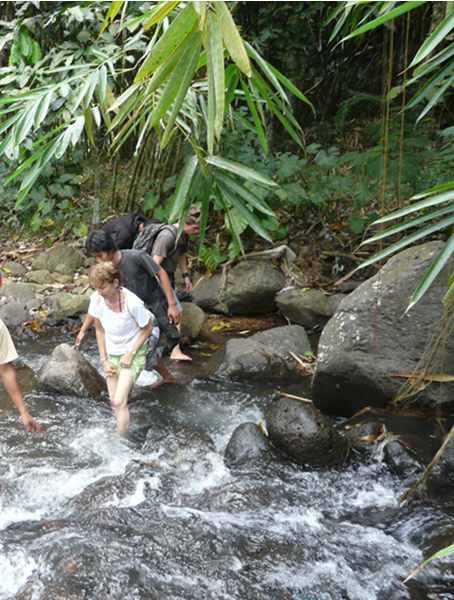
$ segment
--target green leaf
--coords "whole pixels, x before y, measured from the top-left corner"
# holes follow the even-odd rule
[[[207,156],[206,161],[209,164],[216,167],[230,172],[243,178],[268,187],[278,187],[277,183],[265,176],[252,169],[241,164],[218,156]]]
[[[47,115],[49,108],[51,102],[53,98],[54,91],[52,88],[50,91],[43,95],[38,105],[35,116],[34,123],[37,129],[45,119]]]
[[[219,181],[223,183],[226,187],[230,189],[233,194],[236,194],[242,198],[253,207],[264,214],[274,218],[275,216],[273,211],[262,201],[246,188],[244,186],[240,185],[230,177],[222,173],[216,173],[215,177]]]
[[[238,226],[237,221],[235,217],[235,213],[234,209],[229,209],[229,207],[225,205],[225,212],[226,212],[225,216],[228,223],[229,229],[241,253],[244,254],[244,248],[243,244],[241,240],[241,232]]]
[[[244,220],[256,233],[272,244],[272,240],[255,215],[250,211],[239,201],[237,199],[234,194],[231,194],[228,188],[224,187],[218,179],[218,185],[224,197],[238,212]]]
[[[225,46],[233,61],[238,67],[247,77],[251,77],[252,73],[251,65],[242,39],[229,10],[224,1],[221,0],[214,3],[214,5],[219,21],[220,28]]]
[[[152,127],[156,126],[161,118],[165,115],[167,111],[173,103],[182,102],[195,68],[194,61],[194,56],[196,57],[200,50],[201,36],[199,31],[195,30],[185,40],[185,46],[181,53],[180,58],[168,81],[165,86],[160,98],[153,112],[151,122]]]
[[[253,99],[247,86],[242,79],[241,85],[250,111],[253,119],[259,141],[265,154],[268,154],[269,149],[266,135],[265,130]]]
[[[38,105],[36,102],[32,105],[27,107],[23,114],[21,118],[18,122],[15,129],[15,142],[18,146],[25,139],[33,127],[35,114],[38,107]]]
[[[387,257],[391,255],[424,237],[453,225],[454,223],[454,215],[440,221],[435,224],[418,231],[407,237],[376,253],[358,266],[355,270],[361,269]]]
[[[106,16],[102,24],[100,29],[100,33],[104,33],[103,32],[115,18],[121,9],[124,3],[124,0],[113,0],[110,6]]]
[[[151,10],[146,20],[143,24],[143,28],[145,31],[164,19],[181,1],[177,0],[175,1],[171,1],[159,2],[155,8]]]
[[[208,87],[207,110],[206,120],[207,134],[207,149],[210,154],[214,153],[215,134],[214,130],[215,112],[215,86],[213,74],[213,69],[211,55],[207,52],[207,81]]]
[[[420,193],[413,196],[412,199],[413,200],[419,199],[433,194],[442,192],[450,190],[454,190],[454,180],[444,182],[433,187]]]
[[[454,551],[454,544],[452,544],[438,551],[433,554],[428,558],[421,563],[416,569],[414,569],[404,581],[403,583],[405,583],[410,579],[420,572],[420,570],[430,562],[434,560],[439,558],[443,558],[453,553]]]
[[[156,70],[156,68],[169,58],[182,43],[194,28],[197,22],[197,14],[190,2],[174,20],[152,49],[149,55],[139,70],[134,80],[135,83],[141,82],[152,73]]]
[[[84,115],[85,129],[87,136],[88,139],[90,143],[93,147],[95,146],[94,127],[93,120],[93,116],[91,111],[88,107],[84,111]]]
[[[273,66],[268,63],[269,68],[288,90],[296,97],[302,101],[309,105],[315,115],[315,109],[313,105],[309,100],[286,76]]]
[[[99,70],[98,84],[98,88],[97,92],[100,104],[103,105],[105,104],[107,95],[106,96],[107,88],[107,70],[105,66],[106,65],[102,65]]]
[[[31,64],[36,65],[42,58],[42,53],[41,48],[39,44],[36,40],[32,40],[32,45]]]
[[[191,185],[198,163],[197,156],[193,155],[187,159],[183,171],[178,181],[173,204],[169,218],[169,222],[174,222],[184,210],[189,203],[189,192]]]
[[[246,47],[249,55],[254,58],[257,64],[261,67],[262,71],[274,87],[285,103],[289,104],[288,98],[285,92],[271,69],[269,64],[261,56],[250,44],[246,42]]]
[[[435,48],[441,42],[445,39],[454,27],[454,11],[452,11],[447,16],[424,41],[412,61],[410,67],[414,66],[420,62],[430,54]]]
[[[440,99],[445,92],[451,87],[454,80],[454,75],[452,75],[438,90],[432,97],[423,110],[422,110],[417,119],[416,122],[417,123],[427,114]]]
[[[19,33],[19,45],[22,56],[27,58],[31,55],[32,51],[32,40],[26,28],[21,27]]]
[[[449,191],[431,196],[413,204],[393,212],[373,222],[372,225],[374,225],[396,219],[416,211],[440,204],[445,202],[454,200],[454,189]]]
[[[454,235],[452,235],[446,243],[443,249],[437,256],[424,274],[422,279],[414,291],[410,299],[410,303],[406,309],[406,313],[419,301],[432,284],[433,282],[452,256],[454,252]]]
[[[423,0],[421,1],[406,1],[396,7],[383,15],[361,26],[348,35],[343,38],[340,43],[363,34],[376,28],[396,18],[427,3]]]
[[[208,18],[208,53],[210,61],[209,63],[212,73],[212,83],[215,88],[208,91],[212,93],[214,100],[214,132],[217,139],[220,139],[224,119],[225,101],[225,83],[224,60],[224,53],[221,32],[218,20],[213,13],[209,13]]]

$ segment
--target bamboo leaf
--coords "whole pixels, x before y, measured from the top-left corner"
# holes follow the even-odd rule
[[[92,111],[88,108],[86,108],[84,112],[84,121],[85,129],[87,136],[88,139],[90,143],[93,147],[95,146],[94,129]]]
[[[35,102],[32,106],[30,106],[24,111],[23,115],[16,125],[15,132],[15,144],[19,145],[26,138],[33,126],[36,112],[39,104]]]
[[[50,90],[50,91],[43,95],[41,99],[37,108],[35,116],[34,121],[35,128],[38,128],[44,120],[47,115],[52,98],[53,98],[54,90]]]
[[[179,0],[171,1],[159,2],[157,6],[150,12],[148,18],[143,24],[143,28],[145,31],[147,30],[157,23],[163,20],[180,2]]]
[[[244,252],[245,253],[243,244],[241,238],[241,232],[236,221],[235,216],[234,209],[232,209],[226,204],[226,200],[223,198],[222,193],[218,193],[222,203],[224,206],[225,214],[228,224],[228,228],[237,244],[240,251],[244,256]]]
[[[398,210],[391,213],[373,222],[372,225],[374,225],[390,221],[401,217],[416,211],[440,204],[445,202],[454,200],[454,189],[449,191],[431,196],[420,201]]]
[[[454,11],[451,11],[447,16],[424,41],[412,61],[410,67],[414,66],[420,62],[430,54],[448,35],[454,27]]]
[[[246,188],[238,183],[230,177],[222,173],[216,173],[215,178],[229,188],[230,188],[231,192],[241,197],[252,206],[262,213],[271,217],[275,217],[274,212],[262,201]]]
[[[211,12],[208,16],[208,51],[212,73],[212,82],[214,86],[213,94],[214,100],[214,133],[219,142],[223,125],[225,105],[225,83],[224,60],[224,54],[221,31],[219,25],[218,19]]]
[[[268,187],[278,187],[278,184],[272,180],[254,170],[239,163],[217,156],[209,155],[206,159],[207,163],[218,168],[228,171],[245,179],[247,179]]]
[[[274,87],[278,93],[286,104],[290,104],[288,97],[279,82],[277,78],[271,69],[269,64],[263,58],[250,44],[246,42],[245,45],[249,55],[253,57],[257,64],[261,67],[262,71]]]
[[[407,1],[399,5],[383,15],[361,26],[348,35],[343,38],[340,43],[363,34],[376,28],[396,18],[425,4],[424,0],[420,1]]]
[[[218,186],[226,200],[235,208],[247,224],[259,235],[264,239],[271,243],[273,242],[267,231],[263,227],[255,215],[244,205],[239,201],[237,199],[234,194],[231,194],[228,188],[224,187],[218,179]]]
[[[253,99],[247,85],[241,80],[241,85],[250,111],[253,119],[259,141],[265,154],[268,154],[269,149],[266,135],[265,130]]]
[[[436,552],[427,559],[422,562],[419,566],[410,573],[403,583],[406,583],[410,579],[420,572],[420,570],[430,562],[434,560],[439,558],[443,558],[453,553],[454,551],[454,543]]]
[[[437,185],[416,195],[413,196],[412,199],[413,200],[419,199],[433,194],[442,192],[452,190],[454,191],[454,179]]]
[[[418,231],[411,235],[380,251],[360,264],[355,271],[370,265],[389,256],[415,242],[420,239],[438,231],[453,225],[454,223],[454,215],[440,221],[435,224]]]
[[[102,24],[100,29],[100,33],[104,33],[103,32],[115,18],[121,9],[123,4],[124,4],[124,0],[116,0],[112,1],[106,16]]]
[[[247,77],[251,77],[252,73],[251,65],[242,39],[229,10],[224,1],[221,0],[215,3],[215,8],[219,21],[220,28],[225,46],[233,61],[238,67]]]
[[[315,109],[313,105],[307,97],[294,85],[292,81],[287,78],[286,76],[273,66],[268,63],[269,68],[288,90],[296,97],[302,101],[309,105],[315,115]]]
[[[187,160],[182,173],[178,181],[174,199],[173,205],[169,219],[170,222],[174,222],[189,202],[189,196],[188,196],[191,185],[198,163],[197,156],[191,155]]]
[[[447,90],[447,89],[451,87],[454,80],[454,75],[452,75],[438,90],[432,97],[425,107],[419,115],[416,121],[417,124],[433,107],[440,99]]]
[[[443,249],[437,256],[424,274],[422,279],[412,294],[409,305],[406,310],[407,313],[422,297],[428,289],[454,253],[454,235],[451,235],[449,239],[446,243]]]
[[[154,110],[151,122],[152,127],[156,126],[161,118],[165,115],[167,111],[174,102],[182,102],[181,94],[186,92],[195,67],[194,62],[194,58],[200,50],[200,33],[196,29],[185,40],[185,46],[181,53],[180,58],[164,89]]]
[[[206,122],[207,132],[207,149],[210,154],[214,154],[214,148],[215,134],[214,130],[215,114],[215,85],[214,81],[212,59],[211,54],[207,52],[207,79],[208,87],[207,110]]]
[[[102,65],[99,70],[98,84],[98,88],[97,92],[99,101],[101,105],[105,104],[107,96],[107,70],[105,66],[106,65]]]
[[[139,70],[134,80],[135,83],[141,82],[152,73],[156,70],[156,68],[172,55],[175,50],[181,45],[197,23],[197,14],[190,2],[175,19],[152,49],[149,55]]]

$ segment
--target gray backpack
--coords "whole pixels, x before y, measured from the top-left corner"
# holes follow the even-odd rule
[[[173,253],[176,249],[177,237],[177,233],[174,227],[170,225],[157,221],[149,221],[144,227],[142,231],[135,240],[132,248],[138,250],[143,250],[149,254],[151,254],[154,243],[160,232],[167,228],[175,237]]]

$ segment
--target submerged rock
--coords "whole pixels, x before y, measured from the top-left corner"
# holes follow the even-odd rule
[[[39,377],[42,384],[62,394],[75,395],[79,397],[91,397],[97,399],[106,392],[106,384],[104,379],[98,372],[82,355],[78,350],[68,344],[64,343],[59,345],[54,349],[48,362],[41,371]]]
[[[392,258],[376,275],[363,283],[342,301],[335,314],[323,330],[319,343],[317,361],[313,384],[314,404],[324,412],[348,416],[367,406],[384,407],[396,394],[405,380],[392,375],[411,373],[417,368],[443,312],[442,298],[447,288],[447,277],[451,267],[446,267],[420,301],[409,312],[404,312],[417,283],[443,246],[441,242],[430,242],[406,250]],[[420,392],[417,400],[424,405],[440,402],[452,402],[454,397],[454,383],[433,383]],[[434,364],[444,364],[443,372],[454,374],[454,336],[449,336]]]
[[[435,494],[440,493],[452,492],[454,488],[454,439],[451,439],[445,447],[441,456],[436,463],[430,470],[427,480],[427,486],[430,492]]]
[[[289,352],[293,352],[297,355],[303,355],[311,350],[310,343],[304,328],[295,325],[273,328],[256,334],[246,339],[234,339],[227,341],[224,358],[218,370],[218,374],[223,377],[229,377],[241,379],[264,379],[283,379],[300,378],[299,364]]]
[[[283,451],[301,465],[308,465],[316,467],[324,467],[344,464],[348,454],[349,446],[347,439],[338,432],[329,422],[313,405],[288,398],[280,398],[272,403],[266,414],[266,422],[270,440],[275,446]]]
[[[385,461],[394,473],[400,477],[405,478],[409,477],[417,473],[422,471],[422,467],[416,458],[400,439],[393,439],[386,444],[384,450],[384,457]]]
[[[267,438],[258,426],[252,422],[247,422],[238,426],[234,431],[229,441],[224,454],[226,460],[229,465],[236,465],[256,460],[270,455],[271,447]]]

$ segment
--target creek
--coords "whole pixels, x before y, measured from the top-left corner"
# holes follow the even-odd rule
[[[26,435],[1,389],[0,401],[0,600],[50,600],[241,599],[317,600],[454,599],[453,562],[448,559],[431,565],[405,587],[399,582],[429,553],[453,542],[454,524],[451,502],[417,501],[401,508],[398,497],[407,488],[381,461],[380,448],[367,459],[359,458],[341,470],[307,470],[289,462],[229,469],[223,462],[223,451],[235,427],[246,421],[260,421],[275,389],[218,381],[212,378],[196,378],[186,386],[172,386],[141,394],[131,406],[132,428],[127,441],[114,433],[114,420],[106,403],[36,392],[26,396],[32,412],[47,428],[46,434]],[[57,342],[49,341],[18,342],[18,348],[26,363],[38,369]],[[142,449],[149,428],[168,437],[186,435],[189,442],[171,456],[159,441]],[[196,442],[208,434],[214,444],[208,448]],[[83,350],[92,361],[97,361],[93,344]]]

